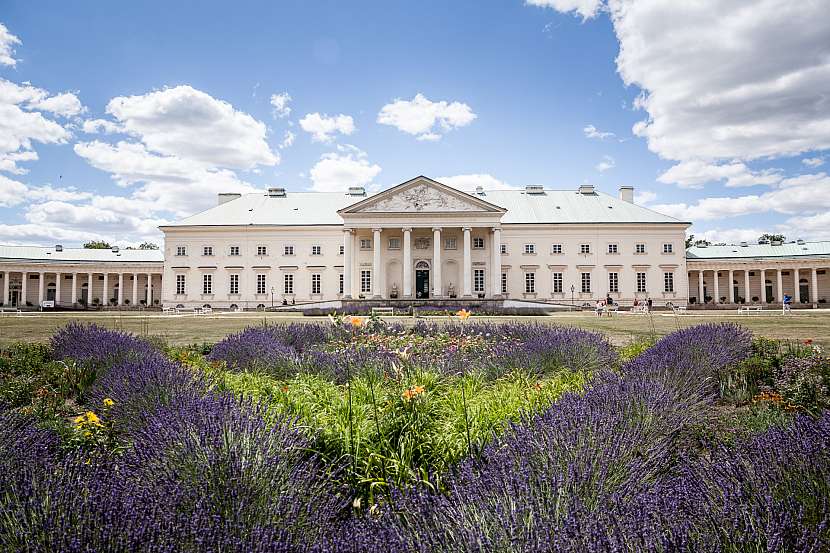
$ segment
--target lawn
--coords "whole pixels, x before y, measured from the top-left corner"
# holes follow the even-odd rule
[[[640,315],[619,314],[611,318],[596,318],[593,314],[565,313],[547,317],[479,317],[474,314],[474,320],[494,322],[511,321],[566,325],[604,332],[615,345],[625,344],[631,339],[665,335],[679,329],[710,322],[730,322],[743,325],[757,335],[780,339],[795,340],[813,339],[816,343],[830,349],[830,310],[800,311],[784,317],[777,312],[739,316],[732,312],[690,314],[676,317],[659,311],[651,317]],[[167,316],[159,314],[148,315],[127,313],[61,313],[40,315],[30,314],[20,317],[10,315],[0,316],[0,345],[21,341],[48,341],[54,331],[74,320],[92,322],[108,328],[117,329],[141,335],[155,335],[163,337],[168,343],[182,345],[200,342],[216,342],[228,334],[261,322],[313,322],[321,319],[281,313],[258,313],[224,314],[212,316]],[[392,317],[392,321],[402,324],[413,324],[411,317]],[[435,317],[428,320],[442,321],[447,319]]]
[[[355,317],[289,323],[290,318],[247,321],[241,318],[196,319],[197,323],[249,325],[219,338],[179,328],[175,343],[155,326],[177,320],[131,321],[146,338],[86,323],[62,327],[46,340],[0,347],[0,526],[0,551],[612,551],[824,551],[830,544],[830,360],[816,341],[755,338],[747,328],[725,322],[672,329],[629,328],[615,346],[606,334],[573,326],[485,321],[462,312],[436,322],[398,323]],[[573,316],[567,322],[634,325],[624,317],[600,322]],[[125,319],[107,318],[107,322],[126,328]]]

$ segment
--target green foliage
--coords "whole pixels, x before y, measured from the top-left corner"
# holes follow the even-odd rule
[[[420,484],[430,487],[440,486],[440,475],[467,453],[470,447],[476,450],[513,423],[548,406],[565,393],[580,391],[589,379],[584,373],[562,371],[539,380],[516,370],[496,380],[488,380],[482,375],[448,376],[433,372],[420,372],[416,374],[394,374],[367,370],[344,385],[338,385],[317,375],[301,374],[283,381],[262,373],[216,371],[217,387],[269,403],[274,414],[285,413],[298,417],[317,438],[317,449],[329,459],[347,459],[352,470],[352,483],[371,501],[373,496],[384,491],[387,484]]]
[[[653,336],[636,338],[630,341],[625,345],[619,348],[620,361],[623,363],[627,362],[637,357],[655,344],[657,342]]]
[[[107,242],[102,240],[93,240],[83,244],[84,249],[110,249],[111,245]]]

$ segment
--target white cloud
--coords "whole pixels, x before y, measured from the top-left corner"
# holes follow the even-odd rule
[[[615,167],[615,161],[613,157],[605,155],[601,161],[595,166],[596,170],[600,172],[604,172],[609,170]]]
[[[377,118],[377,123],[393,126],[402,131],[415,136],[420,140],[436,141],[440,139],[443,134],[451,130],[466,126],[473,122],[478,117],[466,103],[441,101],[432,102],[419,92],[412,100],[397,99],[381,108]]]
[[[638,191],[640,190],[635,190],[634,201],[635,204],[644,205],[652,202],[656,200],[658,196],[655,192],[646,190]]]
[[[0,65],[12,66],[13,68],[18,61],[13,57],[15,52],[14,47],[22,43],[19,38],[11,33],[6,26],[0,23]]]
[[[761,201],[761,197],[755,195],[732,198],[728,197],[713,197],[701,199],[695,204],[678,203],[674,204],[661,204],[651,205],[649,209],[686,221],[693,222],[711,220],[769,211],[770,207]]]
[[[589,138],[602,140],[606,138],[614,137],[615,133],[611,132],[607,132],[601,131],[591,124],[589,124],[583,128],[583,132],[585,137]]]
[[[0,151],[0,171],[3,171],[15,174],[24,174],[28,172],[27,169],[17,166],[17,162],[22,161],[33,161],[38,159],[38,154],[34,151],[29,150],[27,151],[21,151],[4,154]]]
[[[83,121],[82,128],[83,132],[89,134],[94,134],[103,133],[107,134],[120,133],[124,132],[123,128],[117,124],[111,121],[103,119],[91,119]]]
[[[809,167],[814,168],[818,167],[824,164],[825,162],[824,158],[820,157],[813,157],[811,158],[805,158],[801,160],[803,164]]]
[[[473,192],[479,185],[486,190],[517,190],[522,188],[520,187],[511,185],[489,174],[461,174],[461,175],[437,177],[437,181],[457,189],[468,192]]]
[[[676,164],[660,175],[657,180],[662,183],[675,184],[682,188],[702,188],[705,183],[725,181],[727,187],[741,187],[759,185],[765,185],[769,186],[778,184],[783,178],[779,170],[767,170],[754,172],[744,163],[737,161],[725,163],[711,163],[698,159],[690,159]]]
[[[265,125],[248,114],[237,110],[229,103],[214,98],[205,92],[183,85],[134,96],[113,98],[107,105],[107,112],[115,118],[125,132],[138,138],[150,151],[167,156],[174,156],[210,167],[221,167],[251,169],[259,165],[273,166],[279,163],[279,156],[272,152],[266,140],[267,129]]]
[[[28,188],[26,185],[18,181],[0,175],[0,207],[9,207],[23,203],[26,199],[26,195]]]
[[[284,149],[292,146],[296,137],[295,133],[289,130],[285,130],[283,139],[279,146],[280,149]]]
[[[354,122],[351,116],[341,114],[334,116],[330,116],[318,113],[311,113],[305,115],[299,122],[301,128],[312,135],[312,140],[316,142],[322,142],[327,143],[332,141],[336,133],[347,135],[351,135],[355,130]]]
[[[602,0],[525,0],[528,5],[551,8],[564,13],[574,11],[586,19],[593,17],[598,13],[602,6]]]
[[[320,159],[310,170],[310,177],[312,181],[312,189],[316,191],[345,191],[351,186],[368,186],[381,171],[381,166],[369,162],[365,153],[352,147],[343,150],[349,150],[345,153],[329,153],[322,155]]]
[[[270,98],[270,102],[274,109],[273,112],[275,117],[280,118],[288,117],[292,111],[288,104],[291,102],[292,98],[286,91],[279,94],[272,94]]]
[[[764,230],[756,228],[712,229],[698,232],[696,229],[692,228],[688,231],[695,236],[695,240],[703,239],[715,244],[721,243],[732,244],[740,244],[740,242],[755,242],[760,236],[769,231],[769,229]]]
[[[814,240],[830,240],[830,210],[825,212],[809,216],[798,216],[787,219],[786,224],[789,228],[787,236],[799,236],[808,237]]]

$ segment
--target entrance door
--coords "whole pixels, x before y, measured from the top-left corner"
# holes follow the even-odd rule
[[[415,273],[416,279],[416,298],[423,299],[429,298],[429,269],[416,269]]]
[[[799,298],[801,303],[809,303],[809,287],[808,283],[806,279],[800,279],[799,288]]]
[[[10,290],[10,306],[15,307],[19,306],[20,296],[20,292],[17,290]]]

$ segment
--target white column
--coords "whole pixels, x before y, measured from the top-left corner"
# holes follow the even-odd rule
[[[766,273],[765,269],[761,269],[760,271],[761,291],[759,297],[762,304],[767,304],[766,289],[766,282],[765,273]]]
[[[437,298],[442,296],[441,260],[441,227],[433,227],[433,243],[434,247],[433,256],[433,296]]]
[[[491,297],[495,298],[501,296],[501,247],[500,228],[494,227],[493,229],[492,244],[491,293]]]
[[[777,277],[777,289],[776,298],[779,303],[783,302],[783,293],[782,272],[780,268],[776,269]]]
[[[729,270],[728,275],[728,288],[729,292],[728,297],[730,305],[731,304],[735,303],[734,290],[733,280],[734,276],[733,274],[733,270]]]
[[[103,275],[103,281],[102,304],[105,306],[109,306],[109,299],[110,301],[108,274],[106,271]]]
[[[133,283],[132,300],[132,304],[134,307],[138,305],[138,274],[133,272]]]
[[[124,293],[124,273],[118,273],[119,280],[118,299],[117,301],[119,306],[123,305]]]
[[[373,254],[372,277],[373,298],[382,298],[381,262],[381,228],[373,228]]]
[[[812,267],[811,272],[811,302],[814,304],[818,304],[819,297],[818,288],[817,269]]]
[[[93,295],[93,273],[88,273],[88,287],[87,302],[87,306],[92,305]]]
[[[55,272],[55,306],[59,306],[61,301],[61,284],[62,276],[60,272]]]
[[[403,228],[403,298],[412,298],[412,277],[413,267],[411,251],[411,228]]]
[[[343,272],[344,278],[343,297],[346,299],[352,299],[352,293],[353,256],[352,247],[352,229],[343,229],[344,258],[344,263]]]
[[[3,296],[3,305],[7,307],[9,306],[10,294],[10,285],[11,273],[7,269],[4,273]]]
[[[464,244],[463,253],[463,296],[468,298],[472,296],[471,283],[471,227],[463,227],[463,240]]]
[[[794,287],[792,299],[793,304],[800,303],[799,284],[799,269],[794,267],[793,271],[793,289]]]
[[[153,303],[153,298],[152,291],[153,293],[152,282],[152,274],[148,272],[147,277],[147,307],[152,307]]]
[[[699,290],[698,301],[699,304],[705,304],[704,280],[704,271],[699,269],[698,274],[698,286]]]
[[[38,298],[38,306],[41,306],[44,299],[45,277],[45,272],[40,272],[39,275]]]
[[[714,289],[713,299],[716,306],[719,302],[719,284],[718,273],[717,269],[713,271]]]
[[[28,273],[24,271],[22,273],[22,277],[21,296],[22,294],[21,302],[17,303],[19,307],[22,303],[22,306],[26,307],[27,297],[27,289]]]
[[[749,270],[744,270],[744,293],[745,303],[747,304],[751,303],[750,281]],[[762,284],[762,296],[763,294],[763,282]]]
[[[72,276],[72,282],[71,301],[72,307],[76,307],[77,302],[78,278],[78,273],[73,271]]]

